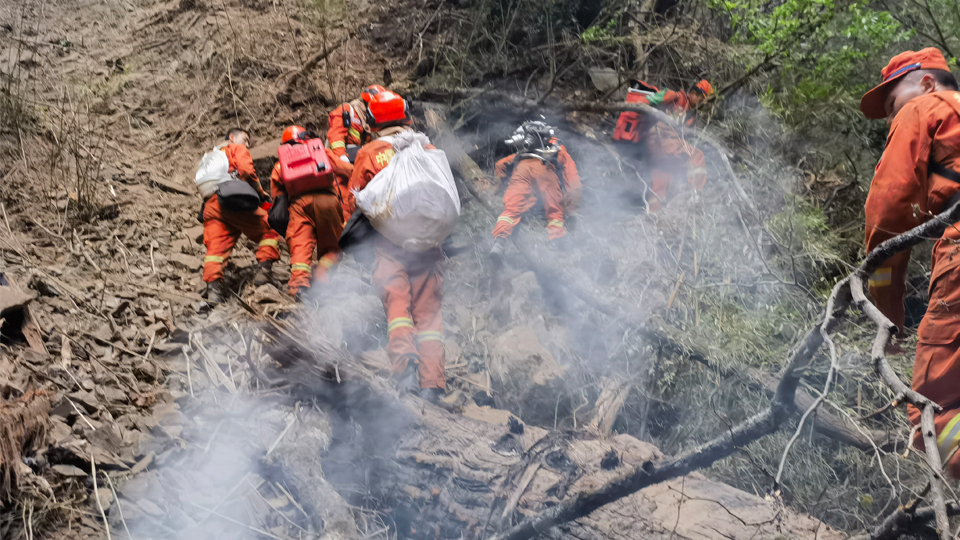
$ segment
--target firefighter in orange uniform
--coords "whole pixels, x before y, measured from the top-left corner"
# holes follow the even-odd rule
[[[651,184],[649,189],[653,196],[646,201],[650,211],[655,212],[662,208],[667,196],[667,191],[676,175],[685,176],[688,183],[698,191],[703,190],[707,179],[705,159],[702,151],[685,141],[673,126],[660,122],[653,122],[636,112],[625,112],[620,115],[614,136],[615,140],[638,143],[643,138],[651,165]],[[659,90],[636,80],[627,94],[627,102],[645,103],[672,116],[684,125],[692,125],[695,119],[693,109],[705,98],[713,95],[714,89],[707,80],[701,80],[689,91]]]
[[[387,89],[379,85],[370,85],[363,90],[360,98],[340,105],[329,113],[327,137],[330,149],[338,159],[346,163],[352,163],[349,151],[366,143],[369,136],[369,128],[366,113],[366,105],[374,95]]]
[[[505,143],[517,148],[517,152],[498,161],[495,166],[495,176],[501,181],[509,178],[509,184],[504,194],[504,210],[498,218],[493,233],[495,240],[490,255],[496,263],[500,262],[507,239],[524,214],[536,204],[538,197],[542,200],[547,221],[547,237],[552,241],[564,238],[567,234],[565,217],[576,213],[582,194],[582,186],[576,165],[565,148],[555,136],[555,129],[541,122],[524,122]]]
[[[420,396],[435,402],[445,393],[444,357],[443,346],[441,248],[436,248],[423,252],[409,252],[381,236],[375,240],[375,256],[373,283],[383,302],[388,323],[389,341],[387,351],[401,391],[419,391]],[[412,122],[405,99],[392,92],[385,90],[372,96],[366,107],[371,129],[377,138],[363,146],[358,152],[350,182],[349,208],[357,212],[352,193],[362,191],[379,171],[388,165],[395,153],[389,137],[410,129]],[[432,144],[425,147],[433,150]]]
[[[342,200],[344,188],[337,182],[329,189],[323,189],[302,194],[289,200],[289,221],[286,232],[286,238],[290,251],[291,274],[288,285],[290,294],[301,298],[305,290],[310,288],[313,282],[328,282],[328,271],[342,258],[338,242],[344,223]],[[312,137],[301,126],[289,126],[282,134],[282,144],[301,144]],[[281,165],[279,161],[274,167],[271,176],[271,194],[274,199],[287,192],[281,176]],[[346,164],[337,159],[328,148],[327,153],[338,179],[347,175],[352,169],[345,171]],[[314,250],[317,254],[317,265],[313,266]]]
[[[866,248],[869,253],[881,243],[926,221],[960,199],[960,91],[941,52],[933,47],[918,52],[908,51],[894,57],[882,71],[882,83],[863,96],[860,108],[868,119],[886,119],[889,129],[885,150],[875,172],[866,203]],[[940,405],[944,409],[936,417],[937,441],[941,458],[945,459],[960,439],[960,283],[959,232],[955,226],[948,228],[933,248],[928,309],[919,327],[912,388]],[[869,279],[869,291],[879,309],[902,331],[905,323],[905,282],[910,251],[891,256]],[[960,456],[958,452],[947,465],[947,471],[955,478],[960,477]],[[919,424],[920,411],[910,405],[908,411],[911,422]],[[923,445],[919,433],[914,442]]]
[[[201,213],[203,219],[206,254],[204,258],[203,279],[207,284],[205,295],[209,302],[223,302],[226,293],[223,278],[223,269],[230,254],[241,233],[259,244],[256,255],[260,267],[254,279],[255,286],[269,282],[269,275],[273,262],[279,259],[278,241],[279,235],[267,224],[267,211],[260,208],[253,212],[233,212],[222,209],[216,193],[205,200]],[[217,147],[223,150],[229,161],[229,172],[252,185],[263,199],[268,199],[256,174],[251,155],[248,148],[249,136],[243,129],[235,128],[228,132],[226,141]]]

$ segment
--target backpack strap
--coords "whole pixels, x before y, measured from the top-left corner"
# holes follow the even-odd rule
[[[960,173],[944,166],[938,162],[930,161],[928,164],[928,174],[937,174],[955,183],[960,184]],[[950,208],[960,201],[960,189],[944,204],[942,211]]]
[[[944,177],[960,185],[960,172],[950,169],[935,161],[930,161],[928,164],[928,174],[933,173]]]

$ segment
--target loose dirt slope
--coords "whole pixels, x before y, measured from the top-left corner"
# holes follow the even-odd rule
[[[326,109],[372,82],[381,82],[387,62],[350,34],[366,16],[365,5],[303,4],[257,1],[99,2],[40,0],[0,5],[0,69],[2,77],[0,272],[36,298],[29,305],[35,326],[21,336],[8,320],[1,352],[0,465],[16,479],[1,485],[3,537],[101,537],[105,518],[116,535],[139,537],[294,537],[320,533],[333,537],[390,537],[401,531],[422,538],[441,534],[391,522],[400,514],[365,492],[372,481],[350,478],[331,487],[319,467],[318,450],[354,448],[342,438],[363,431],[347,411],[330,420],[313,394],[298,404],[289,399],[290,385],[278,387],[257,374],[268,363],[259,344],[264,323],[276,333],[290,332],[272,316],[293,306],[291,300],[270,285],[255,291],[244,282],[253,253],[244,242],[233,252],[232,289],[243,297],[211,312],[199,296],[202,229],[195,216],[200,202],[190,183],[194,162],[232,125],[249,128],[256,142],[273,139],[282,127],[292,121],[324,128]],[[508,428],[499,424],[508,415],[467,399],[479,388],[511,397],[507,373],[535,362],[544,368],[522,375],[546,387],[545,370],[564,371],[551,356],[566,346],[562,320],[549,315],[548,300],[532,274],[515,272],[493,289],[477,262],[490,217],[474,203],[465,209],[460,241],[478,242],[478,250],[448,261],[448,362],[455,385],[448,408],[471,415],[464,436],[485,452]],[[771,534],[780,526],[804,537],[824,534],[817,521],[773,508],[761,499],[694,476],[646,492],[611,510],[625,522],[592,516],[573,529],[585,538],[620,537],[619,524],[641,523],[650,534],[682,538],[747,537],[760,531]],[[342,269],[342,303],[350,309],[309,315],[330,344],[344,343],[376,370],[382,370],[383,321],[377,302],[352,261]],[[529,495],[513,503],[525,515],[552,503],[550,466],[531,475]],[[691,515],[715,497],[729,503],[722,509],[748,508],[757,521],[723,518],[721,532]],[[556,420],[557,408],[547,414],[534,394],[504,400],[524,422]],[[454,515],[461,500],[432,501],[429,478],[404,499]],[[578,466],[595,474],[566,489],[584,489],[608,475],[586,460]],[[658,451],[629,437],[621,446],[640,449],[623,459],[637,461]],[[449,412],[435,411],[420,427],[454,425]],[[467,529],[481,525],[468,516],[486,509],[477,505],[460,518]],[[483,373],[489,359],[478,351],[492,351],[493,381]],[[511,301],[491,308],[490,291]],[[420,410],[424,404],[408,399],[402,406]],[[391,65],[394,78],[406,76],[399,65]],[[286,269],[276,269],[277,282],[286,280]],[[323,465],[337,467],[336,454]],[[402,452],[390,458],[410,462]]]

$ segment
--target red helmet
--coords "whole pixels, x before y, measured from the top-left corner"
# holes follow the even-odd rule
[[[406,100],[397,94],[388,90],[386,90],[373,95],[370,101],[367,105],[368,111],[368,115],[371,120],[372,127],[377,128],[382,127],[386,124],[410,124],[411,120],[408,114]]]
[[[362,91],[361,96],[362,100],[369,104],[373,97],[379,93],[388,91],[385,87],[378,85],[374,84],[367,87]]]
[[[305,128],[295,125],[291,125],[283,131],[281,142],[283,144],[293,143],[308,138],[307,131]]]

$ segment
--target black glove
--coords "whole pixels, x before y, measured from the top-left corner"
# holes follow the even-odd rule
[[[203,216],[205,208],[206,200],[204,200],[200,208],[198,213],[197,218],[200,223],[204,223]]]
[[[259,194],[260,198],[260,202],[263,203],[268,202],[272,202],[272,200],[270,196],[266,192],[262,192]]]

